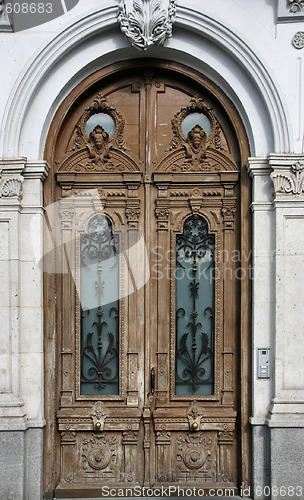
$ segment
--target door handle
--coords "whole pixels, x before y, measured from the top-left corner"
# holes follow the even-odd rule
[[[155,391],[155,368],[153,367],[151,368],[150,377],[150,384],[151,394],[153,395]]]

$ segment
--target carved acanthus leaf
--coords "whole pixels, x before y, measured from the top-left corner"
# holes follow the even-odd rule
[[[236,210],[236,208],[232,206],[228,206],[227,208],[226,206],[222,208],[222,213],[224,220],[231,220],[233,221],[235,216]]]
[[[121,0],[119,5],[117,18],[120,25],[121,30],[125,35],[131,44],[136,47],[145,50],[155,44],[163,44],[166,39],[172,36],[172,26],[176,11],[176,0],[168,0],[168,10],[161,9],[161,0],[133,0],[133,10],[128,13],[125,0]]]
[[[169,216],[169,208],[165,207],[160,207],[162,208],[156,208],[155,211],[156,216],[159,221],[167,221]]]
[[[140,213],[140,208],[138,207],[130,207],[126,208],[126,216],[129,222],[130,221],[138,221],[138,220]]]

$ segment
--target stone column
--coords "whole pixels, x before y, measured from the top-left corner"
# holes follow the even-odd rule
[[[295,487],[294,496],[298,496],[302,487],[300,496],[304,496],[304,479],[300,465],[303,457],[304,427],[304,291],[302,271],[304,263],[304,155],[295,155],[271,154],[269,158],[269,164],[272,170],[271,177],[274,188],[274,199],[273,203],[275,231],[275,281],[274,285],[275,299],[275,341],[274,345],[275,355],[275,373],[270,413],[267,423],[271,430],[271,474],[273,486],[279,486],[279,490],[272,493],[272,499],[286,498],[285,489]]]
[[[43,294],[42,267],[38,265],[42,255],[42,246],[43,196],[42,183],[46,176],[49,168],[46,162],[29,162],[24,158],[0,160],[0,284],[1,288],[0,317],[0,441],[1,456],[0,469],[1,495],[6,498],[39,500],[41,494],[42,480],[43,410],[43,385]]]
[[[266,424],[272,392],[272,388],[274,377],[274,351],[273,347],[274,337],[274,250],[275,246],[274,235],[273,188],[270,176],[271,171],[267,157],[256,157],[248,159],[247,168],[248,172],[252,179],[252,201],[251,205],[252,217],[252,338],[252,415],[250,421],[252,426],[253,472],[253,490],[258,491],[270,486],[270,439],[269,430]],[[271,370],[269,379],[258,379],[257,366],[257,348],[270,348],[271,358]],[[261,494],[260,499],[268,498]]]

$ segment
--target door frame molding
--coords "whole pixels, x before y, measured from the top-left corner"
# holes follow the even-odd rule
[[[240,332],[239,345],[235,347],[241,356],[239,379],[239,407],[241,424],[240,439],[240,468],[242,476],[240,481],[247,488],[251,483],[252,472],[251,449],[251,431],[249,421],[251,413],[251,378],[252,374],[251,357],[251,282],[249,274],[251,249],[251,214],[250,210],[251,196],[251,182],[245,166],[247,160],[250,155],[249,143],[245,128],[235,107],[220,88],[200,73],[180,64],[161,60],[145,58],[115,63],[92,74],[74,88],[59,107],[51,124],[47,138],[44,157],[51,166],[51,171],[44,184],[44,205],[48,205],[54,201],[55,179],[52,167],[53,160],[52,156],[54,146],[69,110],[76,106],[89,90],[100,84],[102,80],[116,79],[132,71],[137,71],[145,65],[151,72],[153,68],[165,70],[194,81],[207,90],[226,112],[234,129],[240,150],[241,162],[240,168],[241,204],[240,244],[241,258],[240,266],[247,270],[245,278],[241,280],[240,319]],[[60,463],[59,450],[60,437],[57,429],[56,412],[59,405],[59,399],[57,379],[60,375],[57,370],[57,366],[60,355],[55,329],[56,321],[56,310],[54,298],[56,287],[56,275],[44,273],[44,341],[45,363],[45,417],[46,421],[44,447],[44,491],[53,491],[59,479],[58,463]]]

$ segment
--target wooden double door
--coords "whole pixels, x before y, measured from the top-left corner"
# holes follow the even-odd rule
[[[53,170],[45,184],[45,201],[49,208],[47,229],[53,237],[46,236],[46,243],[56,240],[54,251],[50,252],[45,274],[46,392],[45,491],[56,489],[56,495],[107,495],[108,489],[155,488],[196,488],[205,490],[229,488],[237,492],[241,484],[249,482],[247,344],[248,284],[242,239],[247,231],[240,206],[246,203],[246,190],[242,185],[242,164],[247,153],[242,128],[232,107],[209,82],[196,75],[188,75],[182,67],[150,62],[148,67],[121,65],[94,75],[75,90],[58,112],[48,138],[46,156]]]

